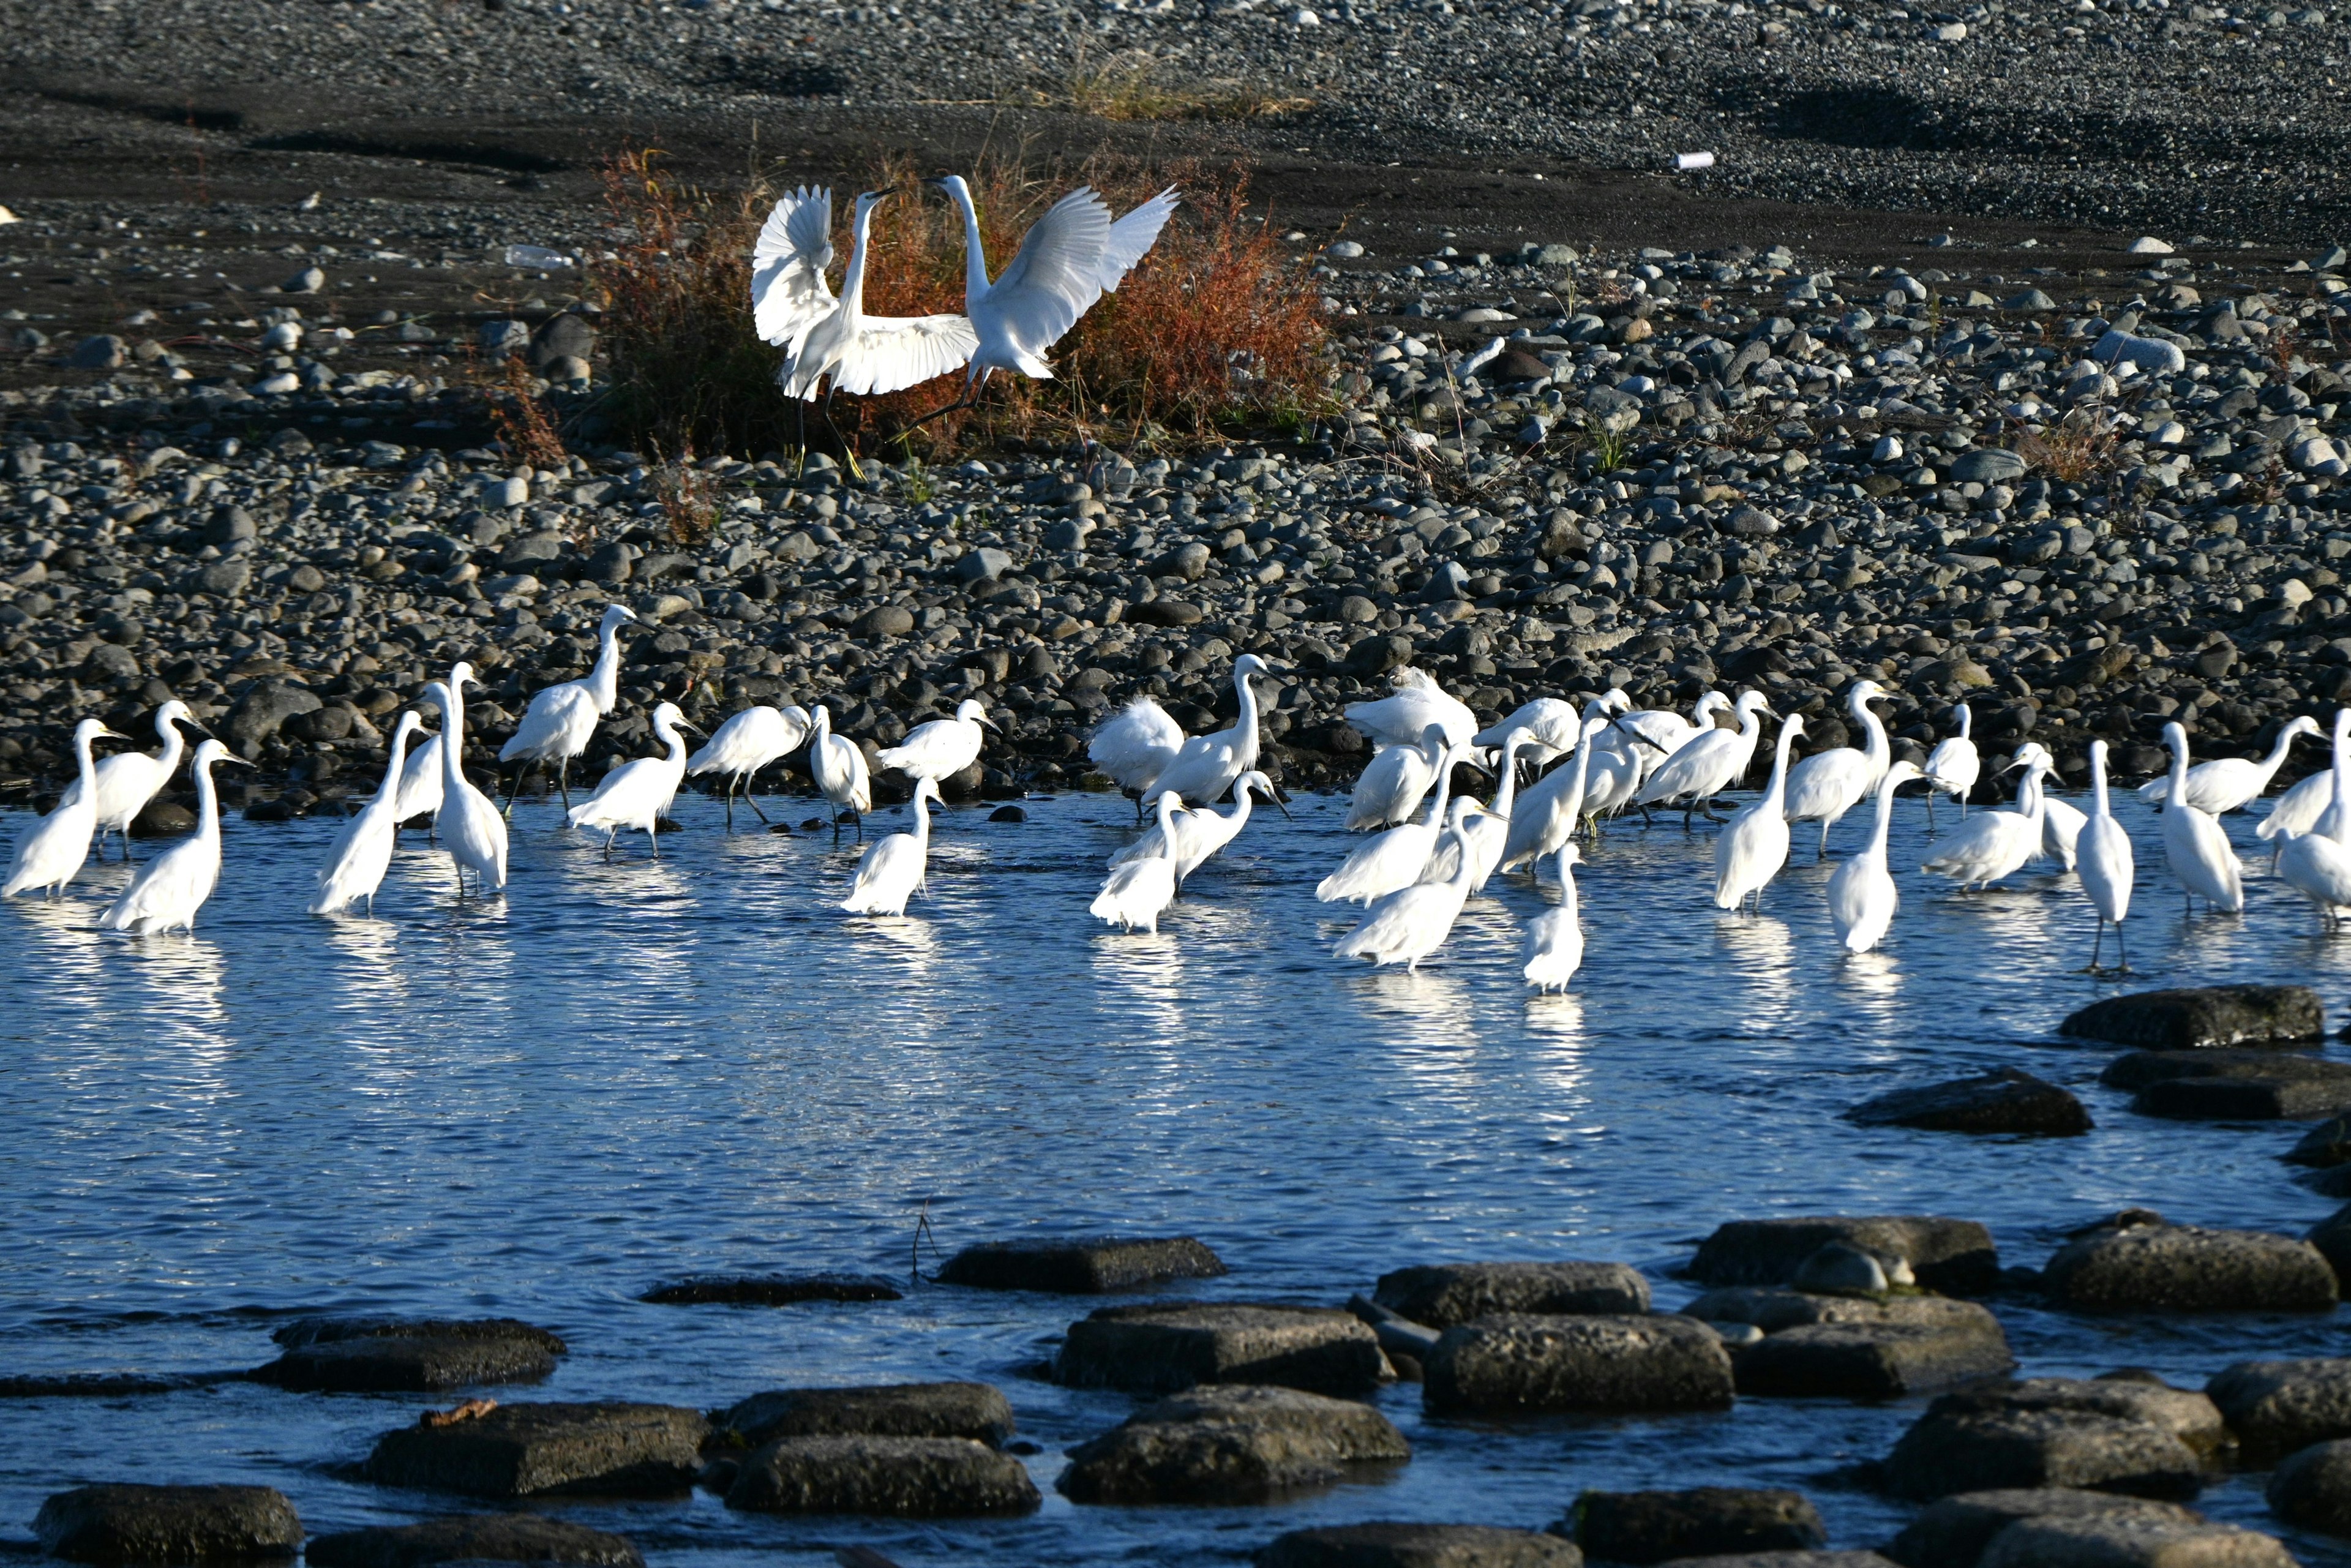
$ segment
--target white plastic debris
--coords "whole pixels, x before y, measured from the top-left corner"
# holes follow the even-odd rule
[[[1678,171],[1692,171],[1712,168],[1716,162],[1716,154],[1709,151],[1700,151],[1676,154],[1673,166]]]
[[[574,258],[564,252],[538,246],[518,244],[507,246],[503,254],[503,264],[509,267],[529,268],[568,268],[576,265]]]

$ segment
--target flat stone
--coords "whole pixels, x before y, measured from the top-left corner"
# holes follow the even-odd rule
[[[1110,1386],[1141,1392],[1173,1393],[1203,1383],[1268,1383],[1332,1395],[1360,1394],[1376,1385],[1389,1372],[1372,1329],[1344,1311],[1242,1303],[1194,1304],[1157,1303],[1102,1309],[1071,1325],[1056,1364],[1056,1379],[1072,1386]]]
[[[1228,1271],[1214,1251],[1192,1237],[1128,1238],[1104,1236],[987,1242],[964,1249],[939,1269],[937,1282],[986,1289],[1030,1291],[1065,1294],[1098,1294],[1133,1290],[1170,1280],[1220,1277]]]
[[[2282,1312],[2331,1312],[2336,1301],[2336,1277],[2324,1256],[2307,1241],[2262,1232],[2216,1230],[2157,1223],[2101,1228],[2065,1245],[2043,1268],[2043,1287],[2053,1302],[2069,1310],[2092,1312],[2261,1311]]]
[[[1936,1217],[1889,1216],[1805,1218],[1735,1221],[1722,1225],[1700,1245],[1686,1273],[1689,1278],[1709,1285],[1787,1284],[1810,1255],[1832,1241],[1907,1261],[1919,1285],[1951,1294],[1984,1294],[1997,1287],[2000,1276],[1998,1256],[1988,1229],[1978,1222]]]
[[[1186,627],[1199,623],[1206,616],[1200,605],[1185,601],[1163,597],[1157,599],[1129,604],[1123,611],[1122,620],[1130,623],[1167,628]]]
[[[402,1526],[365,1528],[312,1537],[303,1552],[309,1568],[421,1568],[450,1562],[500,1561],[586,1564],[597,1568],[642,1568],[643,1557],[627,1539],[542,1514],[510,1513],[446,1516]]]
[[[1974,1568],[1991,1541],[2010,1525],[2022,1520],[2045,1518],[2108,1517],[2144,1519],[2177,1524],[2199,1523],[2202,1516],[2179,1504],[2067,1488],[2049,1487],[1962,1493],[1930,1503],[1895,1538],[1886,1553],[1907,1568]]]
[[[769,1443],[745,1458],[725,1500],[727,1508],[750,1511],[931,1517],[1026,1514],[1040,1507],[1042,1498],[1019,1459],[967,1438],[852,1436],[793,1437]]]
[[[2060,1034],[2155,1050],[2174,1051],[2316,1040],[2324,1035],[2324,1008],[2316,992],[2305,987],[2247,985],[2159,990],[2102,999],[2070,1015],[2060,1024]]]
[[[491,1498],[514,1498],[555,1494],[609,1496],[664,1496],[687,1493],[700,1466],[699,1447],[710,1429],[702,1413],[679,1406],[614,1402],[504,1405],[478,1416],[395,1429],[381,1438],[363,1469],[368,1479],[379,1484]]]
[[[1395,1522],[1372,1522],[1297,1531],[1282,1535],[1254,1555],[1255,1568],[1582,1568],[1583,1556],[1576,1545],[1552,1535],[1476,1525]]]
[[[1737,1392],[1744,1396],[1834,1397],[1866,1401],[1894,1399],[2006,1374],[2016,1363],[1995,1321],[1988,1333],[1980,1327],[1887,1323],[1818,1323],[1789,1328],[1733,1352]]]
[[[1952,482],[1989,484],[2011,482],[2023,477],[2029,465],[2023,457],[2011,450],[1995,447],[1976,447],[1960,454],[1950,465],[1949,476]]]
[[[1770,1333],[1813,1323],[1893,1324],[1961,1330],[1997,1336],[2001,1333],[1997,1317],[1978,1303],[1921,1293],[1889,1293],[1876,1297],[1814,1293],[1769,1287],[1730,1287],[1706,1292],[1680,1310],[1683,1314],[1711,1322],[1750,1323]]]
[[[255,1372],[254,1379],[290,1389],[335,1392],[443,1391],[465,1387],[538,1380],[552,1374],[567,1347],[559,1336],[515,1319],[469,1321],[305,1320],[283,1327],[272,1337],[287,1348],[278,1360]]]
[[[2085,1107],[2072,1092],[2020,1070],[2003,1069],[1990,1073],[1928,1086],[1891,1092],[1860,1103],[1844,1113],[1847,1120],[1868,1125],[1900,1125],[1927,1130],[2029,1135],[2075,1135],[2091,1130],[2094,1124]]]
[[[1651,1310],[1648,1282],[1634,1269],[1620,1263],[1561,1261],[1417,1266],[1390,1272],[1380,1277],[1373,1300],[1406,1319],[1441,1330],[1493,1312],[1639,1314]]]
[[[2328,1168],[2351,1164],[2351,1117],[2339,1116],[2324,1123],[2304,1134],[2283,1158],[2289,1163],[2321,1168]]]
[[[1080,1503],[1260,1503],[1299,1488],[1330,1484],[1344,1479],[1349,1464],[1401,1462],[1410,1458],[1410,1445],[1385,1417],[1366,1405],[1273,1386],[1210,1385],[1156,1401],[1119,1427],[1070,1450],[1071,1461],[1056,1488]]]
[[[1691,1557],[1738,1552],[1815,1549],[1826,1543],[1825,1527],[1816,1509],[1801,1494],[1792,1490],[1707,1487],[1685,1490],[1584,1491],[1578,1499],[1570,1516],[1575,1539],[1587,1556],[1613,1563],[1648,1564]]]
[[[2351,1075],[2325,1080],[2299,1074],[2285,1078],[2187,1077],[2159,1080],[2147,1085],[2135,1099],[2131,1109],[2139,1113],[2169,1119],[2215,1121],[2321,1120],[2351,1110]]]
[[[1003,1393],[992,1386],[969,1381],[925,1384],[776,1390],[754,1395],[713,1417],[715,1424],[740,1434],[753,1447],[787,1437],[845,1435],[961,1437],[999,1448],[1015,1431],[1014,1414]]]
[[[2304,1239],[2324,1256],[2340,1281],[2351,1278],[2351,1206],[2346,1206],[2318,1224],[2306,1233]]]
[[[780,1306],[813,1301],[871,1302],[900,1300],[903,1294],[892,1282],[874,1276],[837,1273],[691,1278],[657,1286],[638,1299],[654,1304],[724,1304]]]
[[[2173,1500],[2192,1497],[2203,1483],[2199,1453],[2189,1438],[2209,1434],[2217,1446],[2220,1420],[2209,1403],[2186,1391],[2125,1380],[2032,1379],[2006,1388],[1945,1394],[1906,1432],[1884,1465],[1886,1485],[1896,1494],[1923,1500],[1959,1493],[2017,1488],[2067,1487]]]
[[[2249,1361],[2231,1365],[2207,1382],[2205,1392],[2239,1441],[2246,1462],[2255,1467],[2312,1444],[2351,1437],[2351,1359],[2309,1358]]]
[[[36,1517],[33,1531],[50,1555],[94,1564],[181,1564],[292,1558],[300,1547],[305,1534],[294,1506],[284,1494],[269,1487],[227,1485],[163,1486],[101,1483],[48,1496]]]
[[[2217,1048],[2204,1051],[2132,1051],[2116,1058],[2101,1072],[2100,1082],[2109,1087],[2142,1092],[2158,1083],[2172,1081],[2201,1081],[2208,1088],[2213,1081],[2351,1082],[2351,1064],[2298,1051]]]
[[[1446,1330],[1424,1366],[1424,1401],[1432,1412],[1488,1412],[1574,1410],[1666,1410],[1725,1408],[1733,1401],[1732,1367],[1718,1334],[1695,1320],[1670,1316],[1506,1314],[1489,1316]]]
[[[2339,1536],[2351,1536],[2351,1439],[2337,1439],[2311,1445],[2293,1454],[2278,1465],[2266,1488],[2266,1500],[2273,1513],[2288,1524]]]
[[[1980,1560],[1979,1568],[2293,1568],[2296,1561],[2276,1539],[2233,1526],[2207,1522],[2187,1524],[2116,1515],[2031,1518],[2010,1525],[1994,1537]]]
[[[904,605],[883,604],[867,611],[856,620],[852,629],[858,636],[869,638],[894,638],[906,636],[915,628],[914,612]]]

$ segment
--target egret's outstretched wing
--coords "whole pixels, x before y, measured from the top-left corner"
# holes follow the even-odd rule
[[[1100,297],[1102,263],[1113,226],[1107,204],[1089,187],[1081,187],[1055,204],[1025,235],[1018,253],[991,287],[987,298],[990,308],[1002,314],[1017,342],[1039,354],[1065,333]]]
[[[1162,230],[1180,202],[1176,187],[1171,186],[1112,223],[1098,274],[1098,285],[1103,292],[1115,293],[1124,277],[1154,246]]]
[[[838,392],[861,395],[881,394],[898,391],[954,371],[967,363],[978,342],[967,317],[948,313],[914,318],[864,318],[855,345],[835,371]]]
[[[831,192],[803,186],[778,200],[755,243],[751,287],[756,329],[764,342],[793,348],[809,325],[831,310],[834,302],[824,276],[835,255],[831,241]]]

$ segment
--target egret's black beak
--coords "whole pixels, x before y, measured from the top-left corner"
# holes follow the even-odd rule
[[[1637,743],[1664,755],[1667,749],[1653,739],[1642,734],[1636,729],[1624,725],[1619,718],[1612,717],[1608,724],[1610,727],[1626,735]]]

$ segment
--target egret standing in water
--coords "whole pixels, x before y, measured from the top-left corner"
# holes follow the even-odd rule
[[[1529,922],[1522,951],[1522,975],[1529,987],[1541,992],[1565,991],[1580,965],[1583,950],[1577,891],[1573,872],[1581,856],[1573,841],[1561,844],[1558,853],[1562,900],[1559,905],[1543,910]]]
[[[198,826],[194,834],[174,845],[142,867],[124,893],[106,910],[99,923],[103,928],[147,936],[179,929],[192,931],[196,915],[216,887],[222,862],[218,800],[211,768],[219,762],[251,766],[215,739],[206,739],[197,747],[191,767],[198,798]]]
[[[1688,740],[1656,768],[1633,800],[1641,807],[1685,800],[1685,827],[1697,810],[1714,820],[1713,796],[1735,785],[1750,768],[1761,734],[1761,718],[1771,713],[1765,697],[1758,691],[1742,692],[1733,707],[1740,724],[1737,730],[1711,729]]]
[[[402,777],[393,811],[396,827],[421,817],[426,818],[428,843],[434,840],[434,824],[443,802],[442,738],[437,733],[429,735],[424,743],[409,752]]]
[[[184,723],[204,733],[193,719],[186,704],[175,699],[163,703],[155,715],[154,728],[162,744],[158,753],[127,752],[97,759],[95,769],[97,790],[96,850],[102,862],[104,839],[110,830],[121,835],[124,862],[130,862],[129,833],[131,823],[176,773],[183,756],[184,739],[178,726]],[[77,777],[58,801],[60,808],[78,800],[83,786]]]
[[[831,733],[829,708],[820,701],[810,709],[813,727],[810,746],[810,774],[822,798],[833,808],[832,826],[837,839],[841,811],[846,808],[856,820],[858,839],[862,838],[862,817],[872,807],[869,770],[862,748],[852,740]]]
[[[1361,924],[1333,949],[1335,956],[1368,958],[1374,966],[1384,967],[1403,961],[1409,971],[1445,943],[1467,900],[1473,869],[1468,853],[1461,853],[1452,876],[1440,882],[1416,883],[1389,891],[1371,900]],[[1465,798],[1455,800],[1447,831],[1457,835],[1469,802]]]
[[[1929,755],[1924,771],[1929,787],[1927,798],[1928,824],[1932,828],[1932,802],[1937,793],[1950,795],[1959,805],[1963,819],[1968,815],[1968,798],[1980,776],[1980,756],[1971,737],[1971,710],[1968,703],[1958,704],[1959,735],[1940,741]]]
[[[618,699],[619,628],[637,617],[622,605],[607,605],[600,623],[598,657],[588,676],[545,688],[532,697],[514,733],[498,752],[501,767],[510,762],[519,764],[505,806],[509,814],[524,771],[534,764],[556,763],[562,806],[569,811],[568,772],[569,763],[584,753],[600,721],[610,714]]]
[[[1113,863],[1089,908],[1090,915],[1131,933],[1138,927],[1155,936],[1157,919],[1175,897],[1179,880],[1176,857],[1184,831],[1178,823],[1193,814],[1184,808],[1178,792],[1165,789],[1157,796],[1156,852],[1145,852]],[[1240,785],[1242,798],[1246,800],[1247,785]]]
[[[0,898],[38,887],[53,894],[71,882],[88,859],[97,822],[99,796],[92,747],[99,738],[129,739],[91,717],[78,722],[72,738],[78,768],[78,792],[63,799],[18,841],[9,875],[0,886]]]
[[[1418,881],[1445,829],[1451,777],[1458,754],[1442,747],[1442,727],[1432,723],[1423,743],[1440,747],[1442,756],[1435,791],[1424,820],[1386,830],[1352,852],[1339,868],[1317,883],[1316,898],[1322,902],[1368,902]]]
[[[2278,876],[2313,902],[2327,931],[2337,929],[2346,910],[2351,910],[2351,849],[2345,841],[2351,838],[2351,709],[2338,710],[2335,725],[2331,765],[2325,776],[2330,787],[2330,805],[2308,831],[2279,833],[2276,862]]]
[[[2076,844],[2076,869],[2079,879],[2095,909],[2096,923],[2093,954],[2086,973],[2098,974],[2105,927],[2112,923],[2117,937],[2119,972],[2129,971],[2122,924],[2127,914],[2135,878],[2134,854],[2127,832],[2111,812],[2107,779],[2108,744],[2102,739],[2092,741],[2089,751],[2093,788],[2092,807]]]
[[[2238,758],[2220,758],[2195,765],[2188,772],[2186,798],[2189,804],[2214,817],[2239,810],[2264,793],[2285,761],[2295,738],[2321,734],[2319,723],[2305,716],[2297,716],[2282,727],[2268,755],[2260,761]],[[2168,774],[2139,787],[2137,793],[2142,799],[2160,804],[2170,798],[2173,781]]]
[[[1970,885],[1980,888],[2012,873],[2043,853],[2045,827],[2044,798],[2039,787],[2039,776],[2051,766],[2046,752],[2022,749],[2002,772],[2021,767],[2026,770],[2014,810],[1994,810],[1969,819],[1943,841],[1935,856],[1924,863],[1920,870],[1951,878],[1963,889]]]
[[[2240,914],[2244,906],[2241,865],[2214,816],[2195,807],[2189,789],[2189,743],[2184,727],[2175,720],[2165,725],[2162,736],[2172,755],[2168,790],[2159,818],[2168,864],[2190,902],[2200,895],[2210,907]]]
[[[386,769],[377,793],[342,829],[329,864],[317,873],[320,892],[308,911],[321,915],[344,913],[352,904],[364,900],[371,917],[373,897],[386,873],[395,846],[398,802],[409,739],[422,728],[422,717],[412,709],[401,713],[390,742]]]
[[[1896,789],[1906,782],[1931,777],[1908,761],[1891,762],[1876,789],[1873,833],[1865,848],[1839,866],[1830,878],[1827,892],[1832,923],[1840,944],[1852,953],[1867,953],[1882,941],[1898,907],[1898,891],[1887,867],[1888,841]]]
[[[890,834],[865,850],[856,869],[851,893],[841,907],[851,914],[903,915],[910,896],[923,886],[926,873],[929,823],[926,806],[939,798],[935,782],[927,778],[919,778],[911,797],[914,825],[913,832]]]
[[[1173,760],[1186,739],[1182,729],[1150,695],[1138,696],[1099,727],[1088,744],[1088,758],[1135,800],[1138,823],[1143,820],[1144,793]]]
[[[911,730],[900,745],[878,751],[876,760],[885,768],[894,768],[914,778],[939,782],[961,772],[977,759],[987,730],[998,727],[987,718],[985,705],[973,698],[960,701],[952,718],[927,722]]]
[[[1735,815],[1716,843],[1716,907],[1730,911],[1751,896],[1760,914],[1761,894],[1786,862],[1791,834],[1783,811],[1790,753],[1803,727],[1801,716],[1792,715],[1783,721],[1770,781],[1761,800]]]
[[[1257,654],[1246,653],[1235,661],[1232,676],[1239,708],[1236,723],[1228,728],[1186,739],[1151,787],[1155,793],[1175,790],[1188,803],[1204,806],[1223,799],[1236,779],[1255,767],[1259,751],[1259,705],[1250,681],[1258,675],[1271,676],[1271,667]]]
[[[429,685],[424,695],[441,708],[442,802],[434,816],[437,834],[448,846],[456,873],[459,898],[465,896],[465,872],[473,870],[482,896],[506,886],[508,841],[506,820],[490,800],[465,777],[462,765],[464,754],[464,687],[475,683],[470,664],[460,662],[453,667],[447,681]]]
[[[1172,848],[1166,825],[1157,824],[1133,843],[1113,853],[1107,863],[1113,868],[1131,862],[1165,854],[1173,860],[1177,888],[1201,865],[1232,841],[1251,816],[1253,792],[1262,794],[1288,817],[1288,810],[1266,773],[1253,770],[1237,779],[1231,790],[1234,803],[1229,810],[1222,814],[1205,809],[1182,810],[1174,816]]]
[[[1821,823],[1816,859],[1824,858],[1829,831],[1846,811],[1870,794],[1883,778],[1890,762],[1890,746],[1884,725],[1868,705],[1886,692],[1875,680],[1855,680],[1848,693],[1847,707],[1865,733],[1865,750],[1844,747],[1825,749],[1792,766],[1788,776],[1783,812],[1788,821],[1817,821]]]
[[[680,732],[693,730],[675,704],[664,701],[656,707],[650,722],[654,737],[666,748],[664,757],[633,758],[608,771],[591,798],[569,810],[568,820],[574,829],[602,829],[608,832],[604,859],[611,862],[619,831],[629,828],[646,832],[653,859],[658,859],[659,825],[682,783],[687,764],[686,747]]]
[[[732,833],[732,808],[738,789],[763,824],[768,821],[750,793],[757,772],[790,754],[805,743],[814,729],[810,713],[796,705],[781,708],[756,704],[729,717],[688,760],[685,771],[689,777],[716,772],[726,778],[726,829]]]

